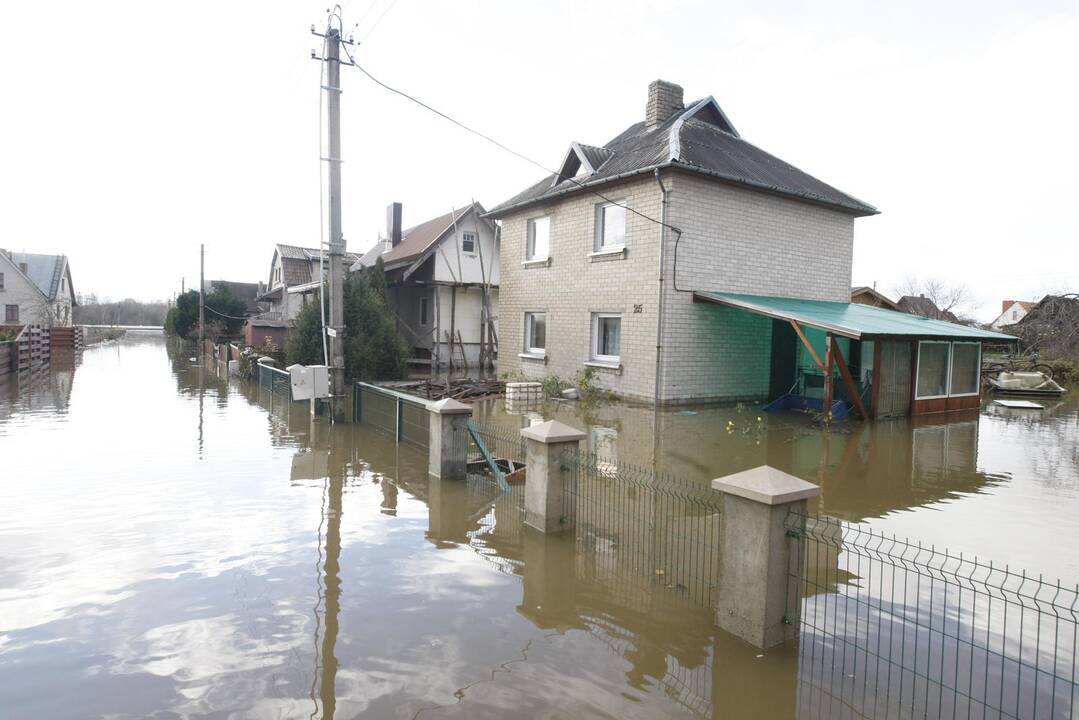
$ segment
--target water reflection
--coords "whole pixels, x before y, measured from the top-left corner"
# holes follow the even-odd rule
[[[524,527],[519,487],[506,494],[482,477],[454,483],[428,479],[425,455],[360,426],[312,422],[306,406],[193,366],[182,351],[167,355],[164,340],[135,338],[86,352],[81,364],[0,396],[0,453],[5,459],[0,529],[0,705],[16,717],[152,716],[333,717],[790,717],[799,703],[799,648],[789,645],[764,654],[714,630],[711,612],[656,578],[647,564],[629,573],[628,540],[611,529],[553,538]],[[943,422],[879,424],[871,431],[836,432],[825,442],[809,428],[727,408],[701,409],[697,415],[661,414],[659,434],[643,409],[619,406],[589,410],[590,442],[625,461],[647,465],[659,456],[669,471],[705,481],[722,468],[739,469],[766,461],[823,483],[822,508],[833,515],[892,522],[896,514],[919,520],[974,502],[982,519],[1016,482],[1014,452],[1060,464],[1047,502],[1075,506],[1073,449],[1044,449],[1029,440],[1075,437],[1075,405],[1047,412],[1048,425],[1005,416],[968,416]],[[487,410],[490,420],[522,424],[531,420]],[[838,556],[820,560],[840,582]]]

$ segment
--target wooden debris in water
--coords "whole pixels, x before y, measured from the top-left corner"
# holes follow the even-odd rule
[[[505,382],[495,379],[453,378],[449,379],[428,379],[399,381],[379,383],[383,387],[400,392],[411,394],[429,400],[436,401],[448,398],[459,400],[474,400],[503,395],[505,390]]]

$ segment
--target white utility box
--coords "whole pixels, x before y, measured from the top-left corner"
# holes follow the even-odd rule
[[[290,373],[292,396],[292,400],[306,400],[329,397],[328,367],[323,365],[304,366],[300,364],[294,364],[285,369]]]

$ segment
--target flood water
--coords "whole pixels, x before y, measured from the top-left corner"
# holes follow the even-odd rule
[[[799,650],[790,644],[764,654],[715,630],[711,611],[673,596],[662,584],[634,583],[567,538],[547,538],[522,526],[512,498],[488,484],[428,480],[426,455],[360,425],[327,426],[252,385],[223,381],[168,353],[163,337],[132,334],[119,343],[87,349],[80,362],[0,391],[0,718],[171,717],[300,718],[635,718],[790,717],[809,714],[798,707]],[[767,462],[823,485],[816,510],[1075,581],[1078,576],[1079,408],[1074,398],[1033,415],[994,411],[916,424],[900,422],[838,428],[825,437],[799,418],[758,417],[752,408],[703,408],[660,413],[624,405],[557,404],[533,411],[588,429],[590,447],[623,463],[641,464],[700,481]],[[489,401],[477,419],[513,430],[531,419]]]

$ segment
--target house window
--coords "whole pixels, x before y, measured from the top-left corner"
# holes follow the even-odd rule
[[[527,224],[528,230],[526,254],[526,260],[546,260],[549,256],[550,226],[550,216],[530,219]]]
[[[978,342],[921,341],[919,345],[917,372],[916,399],[926,399],[976,395],[980,393],[981,347]]]
[[[25,274],[28,272],[28,267],[27,263],[23,262],[19,262],[19,268],[22,273]]]
[[[0,291],[4,291],[4,274],[0,272]]]
[[[917,376],[916,398],[920,399],[946,397],[949,372],[950,342],[924,341],[919,344]]]
[[[626,213],[625,205],[618,203],[605,203],[597,206],[594,251],[622,249],[625,245]]]
[[[1011,319],[1013,320],[1017,320],[1018,318],[1018,311],[1014,309],[1013,309],[1011,313]]]
[[[957,342],[952,344],[952,353],[950,379],[949,395],[953,396],[978,394],[980,390],[980,356],[981,344],[974,342]]]
[[[525,313],[525,341],[524,348],[526,352],[538,354],[545,354],[546,350],[546,313]]]
[[[474,253],[475,251],[476,236],[474,233],[464,232],[462,238],[462,250],[467,253]]]
[[[5,306],[5,322],[10,323],[19,323],[19,306],[16,304],[9,304]]]
[[[419,322],[422,327],[428,325],[429,317],[429,298],[425,296],[420,298],[419,309]]]
[[[616,314],[609,314],[597,313],[592,315],[592,349],[591,356],[593,360],[602,362],[619,363],[620,356],[621,316]]]

